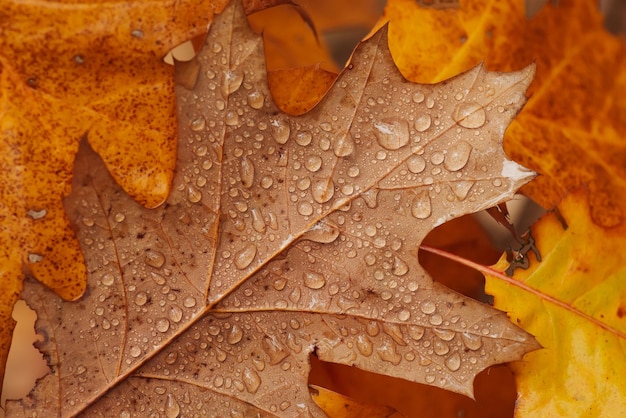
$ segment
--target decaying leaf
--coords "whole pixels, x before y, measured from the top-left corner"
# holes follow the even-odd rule
[[[471,396],[474,375],[490,365],[513,360],[538,347],[533,337],[513,325],[503,313],[434,284],[417,262],[418,245],[429,230],[451,218],[490,207],[506,199],[535,174],[507,159],[501,147],[503,132],[525,101],[524,93],[532,79],[533,67],[511,74],[486,72],[481,66],[436,86],[408,83],[395,68],[387,47],[386,28],[361,45],[324,99],[306,115],[290,117],[278,111],[268,91],[261,38],[249,29],[241,8],[233,3],[213,22],[204,47],[197,56],[196,77],[178,74],[192,83],[177,87],[180,139],[172,190],[165,204],[153,210],[138,206],[113,180],[99,157],[83,142],[76,161],[72,191],[65,203],[87,261],[89,281],[85,296],[76,303],[65,302],[33,281],[26,284],[23,297],[38,313],[38,330],[46,337],[41,344],[52,369],[26,400],[8,405],[10,413],[71,415],[88,411],[90,415],[177,415],[291,416],[322,415],[306,387],[311,352],[321,359],[436,386]]]
[[[623,225],[616,228],[603,228],[594,223],[589,209],[584,203],[587,196],[586,191],[581,190],[568,196],[558,207],[568,225],[567,231],[555,214],[548,214],[532,228],[543,259],[541,263],[532,262],[530,270],[517,270],[513,279],[525,287],[515,286],[488,274],[486,291],[494,295],[495,306],[509,312],[514,321],[537,337],[545,349],[529,354],[523,364],[511,364],[516,376],[519,398],[515,412],[524,417],[563,416],[618,416],[623,412],[626,401],[626,384],[621,373],[626,366],[624,351],[626,344],[626,277],[624,252],[614,250],[626,246],[626,229]],[[507,262],[503,259],[493,268],[500,271],[506,268]]]

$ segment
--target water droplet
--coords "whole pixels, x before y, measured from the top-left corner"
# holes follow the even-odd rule
[[[325,203],[329,201],[333,197],[334,193],[334,184],[331,178],[327,178],[329,179],[316,180],[313,185],[311,192],[314,200],[319,203]]]
[[[33,210],[29,210],[27,213],[28,216],[35,220],[43,218],[47,213],[47,209],[43,209],[38,211]]]
[[[237,112],[233,111],[229,111],[225,116],[224,120],[226,125],[231,126],[235,126],[239,124],[239,116]]]
[[[431,116],[428,114],[422,114],[417,117],[414,122],[415,129],[419,132],[423,132],[425,131],[431,126],[432,120]]]
[[[485,124],[486,118],[486,113],[483,107],[477,103],[461,103],[456,108],[452,116],[453,118],[460,126],[471,129],[479,128]]]
[[[457,181],[450,184],[451,189],[457,198],[461,201],[465,200],[468,195],[470,190],[475,183],[474,181]]]
[[[95,223],[94,219],[89,217],[84,217],[82,220],[83,224],[88,227],[90,227],[94,225]]]
[[[494,187],[498,187],[502,186],[502,180],[498,178],[497,178],[493,180],[492,183]]]
[[[180,322],[183,316],[183,313],[182,309],[177,306],[171,306],[169,310],[169,317],[172,321],[176,323]]]
[[[243,331],[241,327],[239,325],[235,324],[236,325],[233,325],[227,337],[227,340],[229,344],[235,344],[241,341],[241,340],[243,336]]]
[[[306,131],[301,131],[296,134],[295,138],[295,142],[300,145],[303,146],[307,146],[311,143],[312,139],[312,135],[310,132]]]
[[[306,169],[312,172],[316,172],[320,169],[322,165],[322,158],[316,155],[312,155],[305,158],[304,165]]]
[[[360,334],[358,336],[357,334],[356,345],[358,350],[362,355],[366,356],[370,356],[373,352],[373,345],[369,338],[366,335]]]
[[[148,297],[146,293],[144,292],[140,292],[136,294],[134,301],[137,306],[142,306],[146,304],[148,299]]]
[[[263,219],[261,212],[258,208],[253,208],[251,209],[252,221],[252,225],[255,231],[261,233],[265,233],[266,231],[266,225]]]
[[[234,261],[236,268],[242,270],[248,267],[252,262],[256,256],[257,252],[257,247],[253,244],[248,244],[241,250],[235,255],[235,261]]]
[[[101,281],[101,283],[106,286],[111,286],[114,282],[114,275],[110,273],[106,273],[102,276]]]
[[[156,250],[152,250],[148,249],[145,254],[145,262],[146,264],[155,268],[161,268],[165,262],[165,258],[164,254]]]
[[[273,178],[270,176],[265,176],[261,178],[260,184],[262,188],[267,190],[268,189],[273,185]]]
[[[345,134],[340,136],[336,138],[334,142],[333,149],[334,154],[338,157],[344,157],[348,156],[352,154],[355,148],[355,144],[353,140],[349,135]]]
[[[217,42],[212,45],[211,49],[213,53],[218,53],[222,51],[222,45],[219,43]]]
[[[176,362],[178,355],[179,354],[175,351],[171,351],[173,352],[170,352],[166,355],[165,362],[170,365],[174,364]]]
[[[434,352],[438,355],[444,355],[448,353],[450,349],[449,350],[449,346],[442,341],[440,340],[436,340],[433,345]]]
[[[326,132],[330,132],[332,130],[332,126],[330,123],[326,122],[323,122],[319,124],[319,125],[322,130]]]
[[[423,93],[419,91],[417,92],[415,92],[412,97],[413,102],[417,103],[421,103],[424,101],[425,97],[424,93]]]
[[[375,209],[378,205],[378,198],[379,190],[381,189],[376,188],[372,188],[361,194],[361,196],[365,202],[368,208]]]
[[[429,319],[430,324],[435,325],[441,325],[443,321],[443,319],[441,315],[437,314],[433,314]]]
[[[259,375],[255,370],[248,367],[245,367],[242,374],[242,379],[244,383],[245,387],[248,392],[253,394],[256,393],[261,383],[261,379]]]
[[[180,416],[180,407],[174,396],[172,394],[168,394],[167,396],[167,400],[165,408],[165,414],[167,418],[176,418]]]
[[[461,338],[464,344],[468,349],[473,350],[477,350],[481,348],[483,344],[481,336],[479,335],[468,333],[462,333]]]
[[[253,162],[245,155],[241,160],[240,170],[240,174],[243,186],[247,188],[251,188],[254,178],[255,172],[255,168]]]
[[[360,172],[360,170],[358,166],[353,166],[348,169],[347,173],[349,177],[354,178],[358,176]]]
[[[420,307],[421,311],[425,314],[430,314],[434,313],[436,309],[436,304],[428,300],[421,303]]]
[[[255,109],[259,109],[263,107],[264,101],[265,98],[263,94],[257,91],[254,91],[249,93],[247,99],[250,106]]]
[[[340,232],[338,227],[328,222],[318,222],[310,229],[302,235],[302,239],[307,239],[315,242],[324,243],[329,243],[334,242],[337,238],[339,236]]]
[[[403,357],[396,351],[396,345],[393,341],[384,340],[382,344],[377,347],[376,351],[378,356],[381,360],[386,361],[394,365],[398,365]]]
[[[119,223],[123,222],[125,220],[125,216],[124,213],[119,212],[114,216],[114,220]]]
[[[298,205],[298,209],[297,209],[299,214],[305,216],[309,216],[313,214],[313,208],[311,204],[307,202],[303,202]]]
[[[411,338],[416,341],[418,341],[424,336],[425,330],[424,328],[416,325],[410,325],[408,328],[408,333]]]
[[[437,165],[441,164],[444,160],[445,157],[443,153],[438,151],[436,151],[431,155],[430,160],[432,164]]]
[[[186,308],[193,308],[196,304],[197,303],[195,298],[191,296],[189,296],[184,299],[183,304]]]
[[[224,80],[222,84],[222,93],[224,98],[226,98],[239,89],[242,83],[244,78],[243,74],[227,71],[224,75]]]
[[[413,173],[417,174],[422,172],[425,169],[426,165],[426,161],[420,156],[415,155],[410,157],[407,161],[407,166],[409,170]]]
[[[102,328],[106,330],[110,329],[111,327],[111,323],[108,319],[104,318],[102,322]]]
[[[409,310],[404,309],[398,313],[398,319],[400,319],[402,321],[406,321],[410,318],[410,314],[411,315]]]
[[[205,129],[206,123],[204,116],[199,116],[190,122],[190,129],[197,132],[197,131],[201,131]]]
[[[261,344],[262,348],[269,357],[269,362],[271,365],[275,365],[279,363],[284,359],[289,356],[289,353],[284,350],[283,346],[277,341],[268,337],[265,337]]]
[[[427,108],[432,109],[434,106],[435,102],[433,97],[431,96],[430,96],[426,98],[426,102],[425,104]]]
[[[455,352],[444,361],[446,367],[452,371],[457,371],[460,367],[461,363],[461,359],[459,354]]]
[[[432,212],[431,201],[427,191],[423,191],[416,195],[411,204],[411,212],[414,217],[418,219],[425,219],[429,217]]]
[[[472,146],[466,141],[461,140],[451,147],[448,151],[445,161],[444,166],[447,170],[452,171],[457,171],[463,168],[467,163],[469,159],[472,150]]]
[[[190,185],[188,187],[188,198],[189,202],[194,203],[199,203],[202,198],[202,193],[194,187]]]
[[[129,351],[130,355],[135,358],[139,357],[141,354],[141,350],[140,348],[136,346],[132,346]]]
[[[156,324],[156,328],[158,331],[163,333],[168,331],[170,324],[169,320],[165,318],[161,318],[157,320]]]
[[[289,138],[290,134],[290,127],[289,123],[281,119],[274,119],[270,120],[272,136],[277,143],[282,145],[286,143]]]
[[[392,271],[393,274],[397,276],[401,276],[405,275],[409,270],[409,267],[406,262],[405,262],[401,259],[395,255],[394,259],[394,263]]]
[[[325,278],[322,274],[317,272],[310,271],[303,274],[305,287],[306,286],[312,289],[319,289],[323,287],[326,282]]]
[[[390,150],[396,150],[406,146],[409,142],[409,130],[408,123],[403,120],[389,120],[387,121],[382,121],[375,123],[374,127],[377,129],[374,132],[379,144],[384,148]]]
[[[425,381],[430,384],[434,383],[435,379],[435,376],[433,375],[428,375],[425,377]]]

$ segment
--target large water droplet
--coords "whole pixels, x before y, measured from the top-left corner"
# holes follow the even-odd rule
[[[481,336],[479,335],[468,333],[462,333],[461,338],[465,346],[469,349],[474,351],[479,349],[481,348],[483,344]]]
[[[470,190],[475,183],[474,181],[457,181],[450,184],[451,189],[457,198],[461,201],[465,200],[468,195]]]
[[[271,365],[275,365],[279,363],[284,359],[290,355],[280,344],[277,340],[266,337],[262,342],[262,348],[269,357],[269,362]]]
[[[165,261],[165,257],[164,254],[159,251],[155,250],[147,250],[145,254],[145,262],[146,264],[155,268],[160,268],[164,265]]]
[[[168,330],[170,326],[170,322],[168,319],[164,318],[161,318],[157,320],[156,324],[156,328],[158,331],[163,333],[168,331]]]
[[[180,322],[183,316],[183,313],[182,309],[177,306],[171,306],[169,310],[169,317],[172,321],[176,323]]]
[[[313,214],[313,206],[308,202],[301,202],[298,206],[297,210],[299,214],[305,216],[309,216]]]
[[[244,383],[245,387],[248,392],[253,394],[256,393],[261,383],[261,379],[259,375],[255,370],[248,367],[245,367],[242,374],[242,379]]]
[[[305,287],[306,286],[312,289],[320,289],[325,285],[326,281],[324,276],[320,273],[312,271],[303,273]]]
[[[433,345],[434,352],[438,355],[444,355],[448,353],[450,351],[449,346],[442,341],[440,340],[436,340]]]
[[[190,185],[189,187],[188,185],[188,198],[189,202],[193,203],[197,203],[201,201],[202,197],[202,193],[194,187]]]
[[[378,356],[381,360],[386,361],[394,365],[398,365],[403,357],[396,351],[396,344],[393,342],[388,340],[384,340],[382,344],[377,347],[376,351]]]
[[[119,212],[115,214],[114,219],[116,222],[120,223],[124,221],[125,219],[125,214],[121,212]]]
[[[360,334],[357,337],[356,342],[357,348],[360,353],[365,356],[370,356],[373,352],[373,345],[371,341],[366,335]]]
[[[255,231],[261,233],[265,233],[266,231],[266,225],[263,219],[263,217],[261,211],[257,208],[253,208],[251,209],[252,221],[252,225]]]
[[[336,137],[333,146],[333,150],[334,154],[338,157],[344,157],[348,156],[352,154],[355,148],[355,144],[353,139],[347,134]]]
[[[362,194],[361,196],[365,202],[368,208],[375,209],[378,205],[378,197],[380,189],[376,188],[371,188]]]
[[[401,310],[398,314],[398,319],[400,319],[402,321],[407,321],[410,317],[411,314],[409,310],[403,309],[405,310]]]
[[[257,250],[256,245],[252,244],[248,244],[241,250],[235,255],[235,261],[234,261],[236,268],[240,269],[240,270],[244,269],[250,265],[256,256]]]
[[[374,127],[375,127],[374,133],[380,145],[384,148],[390,150],[396,150],[403,147],[409,143],[409,130],[408,123],[404,120],[389,120],[387,121],[382,121],[375,123]]]
[[[249,93],[247,99],[250,106],[255,109],[259,109],[263,107],[264,101],[264,96],[261,92],[255,91]]]
[[[405,275],[409,270],[409,267],[406,262],[405,262],[401,259],[395,255],[394,259],[394,263],[392,271],[393,274],[397,276],[401,276]]]
[[[140,292],[135,295],[134,303],[138,306],[142,306],[146,304],[148,299],[148,297],[146,293],[144,292]]]
[[[431,116],[427,114],[422,114],[417,117],[414,122],[415,129],[419,132],[423,132],[425,131],[431,126],[432,120]]]
[[[237,73],[228,71],[224,73],[224,79],[222,83],[222,93],[224,98],[226,98],[239,89],[243,81],[244,77],[242,73]]]
[[[106,286],[111,286],[114,282],[114,275],[110,273],[106,273],[102,276],[101,281],[101,283]]]
[[[434,313],[436,309],[436,304],[428,300],[421,303],[420,307],[421,311],[426,314],[430,314]]]
[[[307,146],[311,143],[312,139],[312,135],[310,132],[306,131],[301,131],[296,134],[295,139],[296,143],[302,146]]]
[[[310,229],[302,235],[302,239],[307,239],[315,242],[324,243],[330,243],[335,241],[339,235],[340,231],[338,227],[330,223],[326,222],[318,222]]]
[[[310,171],[312,172],[316,172],[320,169],[322,165],[322,158],[316,155],[306,156],[304,163],[305,168]]]
[[[165,414],[167,418],[176,418],[180,416],[180,407],[174,396],[172,394],[168,394],[167,396],[167,400],[165,408]]]
[[[418,341],[423,337],[425,333],[425,329],[423,327],[415,325],[409,325],[407,329],[409,335],[413,340]]]
[[[479,128],[485,124],[486,118],[486,113],[483,107],[477,103],[461,103],[456,108],[452,116],[455,121],[461,126],[470,129]]]
[[[452,371],[457,371],[460,367],[461,363],[461,359],[459,354],[455,352],[444,361],[446,367]]]
[[[456,334],[454,330],[435,328],[431,331],[441,339],[445,341],[451,341],[454,337]]]
[[[136,358],[140,356],[141,354],[141,350],[140,348],[136,346],[132,346],[129,351],[130,356]]]
[[[274,119],[270,120],[271,130],[271,134],[275,141],[279,144],[284,144],[288,141],[290,134],[290,126],[288,122],[284,120],[280,119]]]
[[[245,155],[241,160],[240,170],[240,174],[243,186],[247,188],[251,188],[254,178],[255,172],[255,168],[253,162]]]
[[[242,340],[243,335],[243,331],[241,327],[239,325],[235,324],[236,325],[233,325],[227,337],[227,342],[230,344],[235,344]]]
[[[427,191],[423,191],[415,196],[411,204],[411,212],[414,217],[418,219],[425,219],[429,217],[432,212],[431,201]]]
[[[311,192],[314,200],[319,203],[325,203],[329,201],[333,197],[334,193],[334,184],[331,178],[327,179],[316,180],[313,184]]]
[[[190,129],[194,131],[201,131],[205,129],[206,123],[205,117],[201,115],[190,122]]]
[[[448,151],[444,164],[445,168],[450,171],[457,171],[463,168],[467,163],[469,159],[472,150],[472,146],[466,141],[461,140],[451,147]]]

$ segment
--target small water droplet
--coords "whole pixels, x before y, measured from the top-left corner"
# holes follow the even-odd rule
[[[243,186],[247,188],[251,187],[254,179],[255,173],[255,168],[253,162],[245,155],[241,160],[240,170],[240,174]]]
[[[298,205],[298,209],[297,209],[299,214],[305,216],[309,216],[313,214],[313,208],[311,204],[307,202],[303,202]]]
[[[152,250],[148,249],[145,254],[145,262],[146,264],[155,268],[161,268],[165,262],[165,258],[164,254],[156,250]]]
[[[425,131],[431,126],[432,120],[431,116],[428,114],[424,114],[420,115],[415,119],[414,124],[415,129],[419,132],[423,132]]]
[[[319,203],[325,203],[329,201],[333,197],[334,193],[334,184],[331,178],[328,179],[316,180],[313,185],[311,192],[314,200]]]
[[[472,146],[466,141],[460,140],[449,149],[445,160],[444,166],[447,170],[452,171],[457,171],[463,168],[467,163],[469,159],[472,150]]]
[[[459,354],[455,352],[444,361],[446,367],[452,371],[457,371],[460,367],[461,363],[461,359]]]
[[[262,93],[257,91],[254,91],[249,93],[247,99],[250,106],[255,109],[261,109],[263,106],[265,97]]]
[[[429,319],[429,323],[433,325],[441,325],[443,321],[442,315],[434,313]]]
[[[169,317],[172,321],[176,323],[180,322],[183,316],[183,313],[182,309],[177,306],[171,306],[169,310]]]
[[[362,355],[367,356],[371,356],[373,352],[373,345],[371,341],[366,335],[360,334],[358,336],[357,334],[356,345],[358,350]]]
[[[409,310],[403,309],[405,310],[401,310],[398,314],[398,319],[400,319],[402,321],[406,321],[410,318],[410,314],[411,315]]]
[[[140,356],[141,354],[141,350],[140,348],[136,346],[132,346],[129,351],[129,353],[132,357],[136,358]]]
[[[216,42],[212,45],[211,49],[213,53],[218,53],[222,51],[222,45],[220,43]]]
[[[241,250],[235,255],[235,259],[234,264],[237,269],[242,270],[248,267],[253,261],[257,253],[257,249],[256,245],[252,244],[248,244]]]
[[[402,276],[406,274],[409,270],[409,267],[406,262],[405,262],[397,256],[395,256],[394,259],[394,264],[392,269],[392,273],[397,276]]]
[[[188,187],[188,198],[189,202],[193,203],[197,203],[201,201],[202,197],[202,193],[194,187],[190,185]]]
[[[138,306],[142,306],[146,304],[148,299],[148,297],[146,293],[144,292],[140,292],[135,295],[134,303]]]
[[[243,336],[243,331],[241,327],[236,324],[231,327],[231,328],[229,333],[227,337],[227,340],[229,344],[235,344],[241,341],[241,340]]]
[[[444,160],[445,157],[443,153],[439,151],[436,151],[431,155],[430,160],[432,164],[437,165],[441,164]]]
[[[436,304],[428,300],[421,303],[420,307],[421,311],[425,314],[430,314],[434,313],[436,309]]]
[[[430,97],[426,98],[426,103],[425,103],[427,108],[432,109],[434,107],[435,101],[433,97],[432,96],[428,96]]]
[[[322,130],[326,132],[330,132],[332,130],[332,126],[330,123],[326,122],[323,122],[319,124],[319,125]]]
[[[409,130],[408,123],[404,120],[388,120],[386,121],[382,121],[375,123],[374,127],[377,129],[374,132],[379,144],[384,148],[390,150],[396,150],[406,146],[409,142]]]
[[[123,222],[125,219],[125,214],[120,212],[119,212],[114,216],[114,220],[119,223]]]
[[[225,116],[224,120],[226,125],[231,126],[235,126],[239,124],[240,119],[238,113],[234,111],[228,111]]]
[[[263,219],[261,211],[257,208],[252,208],[251,210],[252,220],[252,224],[255,231],[261,233],[265,233],[266,231],[266,225]]]
[[[114,282],[114,275],[110,273],[106,273],[102,276],[101,281],[101,283],[106,286],[111,286]]]
[[[305,287],[306,286],[312,289],[321,289],[325,285],[326,281],[324,276],[320,273],[312,271],[303,273]]]
[[[245,387],[248,392],[253,394],[256,393],[261,384],[261,379],[259,375],[255,370],[248,367],[245,367],[242,374],[242,379],[244,383]]]
[[[172,394],[168,394],[167,396],[167,400],[165,408],[165,414],[167,418],[176,418],[180,416],[180,407],[174,396]]]
[[[322,165],[322,158],[316,155],[312,155],[305,158],[304,165],[306,169],[312,172],[316,172],[320,169]]]
[[[417,103],[421,103],[424,101],[425,97],[424,93],[423,93],[419,91],[413,94],[412,97],[413,102]]]
[[[271,128],[271,132],[272,136],[277,143],[282,145],[286,143],[289,138],[290,134],[290,126],[288,122],[282,119],[270,119]]]
[[[273,178],[270,176],[265,176],[261,178],[260,184],[262,188],[267,190],[268,189],[273,185]]]
[[[83,224],[88,227],[90,227],[94,225],[95,223],[94,219],[89,217],[84,217],[82,220]]]
[[[190,129],[197,132],[197,131],[201,131],[205,129],[206,123],[204,116],[199,116],[190,122]]]
[[[170,326],[170,322],[168,319],[164,318],[161,318],[157,320],[156,324],[156,328],[158,331],[163,333],[168,331]]]
[[[312,139],[312,135],[310,132],[306,131],[301,131],[296,134],[295,138],[295,142],[300,145],[303,146],[307,146],[311,143]]]
[[[449,346],[442,341],[440,340],[436,340],[433,345],[434,352],[438,355],[444,355],[448,353],[450,351]]]
[[[349,177],[354,178],[358,176],[360,172],[360,170],[358,166],[353,166],[348,169],[347,173]]]
[[[333,150],[334,154],[338,157],[346,157],[352,154],[355,148],[355,144],[353,139],[349,135],[345,134],[336,138],[333,145]]]
[[[462,103],[457,106],[452,116],[455,121],[461,126],[470,129],[480,128],[486,123],[486,113],[483,107],[477,103],[469,103]]]
[[[427,191],[423,191],[416,195],[411,204],[411,212],[414,217],[418,219],[425,219],[429,217],[432,212],[431,201]]]

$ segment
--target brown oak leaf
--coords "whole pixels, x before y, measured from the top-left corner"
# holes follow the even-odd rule
[[[511,323],[504,313],[435,284],[417,262],[419,242],[434,227],[454,217],[484,209],[507,199],[535,174],[507,159],[501,147],[504,130],[525,102],[524,93],[532,79],[533,67],[514,73],[488,73],[481,66],[437,85],[417,85],[402,78],[390,56],[385,28],[357,48],[351,62],[316,108],[300,116],[288,116],[277,109],[267,87],[262,40],[249,29],[241,6],[234,2],[212,23],[205,45],[193,62],[177,67],[179,130],[178,159],[171,192],[165,204],[150,210],[135,203],[112,179],[98,156],[83,142],[76,161],[72,192],[65,203],[87,261],[89,280],[85,296],[77,302],[65,302],[32,280],[25,283],[24,298],[39,314],[37,329],[45,337],[39,345],[52,368],[25,400],[8,404],[9,415],[149,416],[156,413],[168,416],[321,416],[324,412],[313,402],[307,387],[309,356],[448,389],[471,396],[473,376],[490,365],[518,359],[538,346],[534,338]]]

